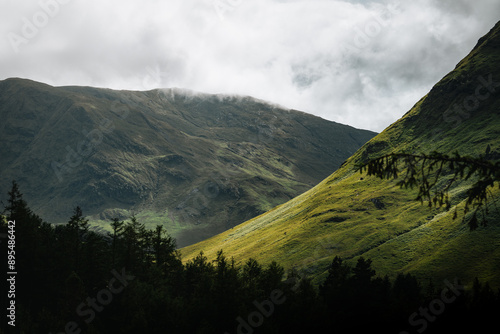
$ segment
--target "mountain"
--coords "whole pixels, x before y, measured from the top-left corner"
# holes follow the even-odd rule
[[[417,189],[400,189],[395,180],[383,180],[358,173],[355,165],[392,152],[425,153],[437,152],[450,153],[457,151],[461,155],[478,156],[487,152],[490,159],[500,159],[500,21],[489,33],[480,39],[470,54],[466,57],[405,115],[363,146],[336,171],[312,189],[262,215],[198,244],[181,249],[185,261],[203,251],[209,259],[214,257],[217,250],[223,249],[227,256],[233,256],[237,263],[252,257],[263,263],[268,263],[274,260],[288,268],[300,269],[312,275],[318,281],[325,277],[327,268],[336,255],[353,264],[361,256],[372,259],[374,268],[379,275],[394,276],[399,273],[410,272],[424,281],[431,279],[439,287],[445,279],[450,280],[457,278],[464,282],[471,282],[475,277],[500,287],[500,215],[498,199],[499,189],[494,188],[486,219],[489,225],[471,232],[461,217],[453,219],[454,207],[463,208],[466,188],[470,181],[458,183],[450,192],[453,207],[449,210],[431,208],[416,201]],[[444,178],[440,184],[445,184],[450,178]]]
[[[201,240],[232,227],[298,195],[322,180],[376,133],[360,130],[248,97],[203,94],[179,89],[160,89],[148,91],[119,91],[86,87],[55,87],[28,80],[14,78],[0,81],[0,190],[4,201],[12,180],[16,180],[31,208],[47,221],[56,223],[67,222],[77,204],[90,219],[92,223],[109,227],[110,218],[127,219],[132,213],[148,226],[164,224],[181,246]]]

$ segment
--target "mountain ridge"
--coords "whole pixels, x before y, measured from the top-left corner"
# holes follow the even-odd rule
[[[125,219],[134,214],[148,225],[163,224],[184,245],[207,237],[266,211],[308,189],[327,175],[375,133],[332,122],[299,111],[283,109],[251,97],[239,97],[205,94],[178,94],[179,90],[160,89],[141,91],[116,90],[74,86],[55,87],[23,79],[8,79],[0,82],[0,116],[4,121],[0,127],[1,155],[0,169],[2,173],[0,187],[8,189],[12,180],[17,180],[32,208],[49,222],[65,222],[71,215],[71,210],[79,204],[94,224],[107,226],[111,218]]]
[[[461,219],[452,219],[455,206],[462,209],[468,182],[464,182],[451,189],[453,210],[431,209],[415,200],[416,190],[399,189],[395,181],[380,180],[356,172],[356,165],[392,152],[429,153],[436,151],[447,153],[458,151],[463,155],[480,156],[489,147],[496,153],[500,152],[500,89],[496,88],[500,79],[500,22],[494,27],[456,67],[440,81],[401,118],[364,145],[336,171],[310,190],[262,215],[219,235],[181,250],[186,262],[202,251],[211,260],[220,248],[233,257],[237,263],[251,257],[266,263],[275,260],[289,268],[300,269],[313,276],[316,282],[325,277],[328,266],[336,255],[353,262],[361,256],[373,259],[374,268],[381,275],[394,276],[398,273],[410,272],[422,279],[436,281],[457,277],[469,282],[476,276],[500,287],[500,229],[498,223],[500,215],[493,207],[487,217],[492,223],[487,227],[471,233]],[[494,200],[498,200],[498,190],[494,190]],[[444,184],[448,179],[444,178],[440,184]]]

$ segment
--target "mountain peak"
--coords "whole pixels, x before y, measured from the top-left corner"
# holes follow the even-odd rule
[[[500,231],[497,224],[472,233],[460,219],[453,219],[454,207],[463,208],[466,188],[464,183],[456,185],[450,192],[453,208],[449,211],[429,208],[414,200],[417,194],[416,190],[402,189],[394,182],[358,174],[355,164],[394,152],[429,153],[436,151],[447,154],[457,151],[462,155],[481,156],[487,148],[492,156],[500,156],[500,24],[497,24],[466,57],[405,115],[363,146],[336,171],[312,189],[282,205],[229,231],[181,250],[187,261],[202,251],[210,258],[214,258],[220,248],[234,256],[237,263],[251,257],[261,262],[277,261],[289,268],[295,268],[321,278],[336,255],[353,262],[361,256],[372,259],[376,271],[381,275],[395,275],[402,272],[410,272],[423,279],[441,280],[451,277],[459,277],[464,281],[472,281],[476,276],[500,287],[500,273],[498,269]],[[498,212],[489,212],[487,220],[496,222],[500,219]],[[495,190],[491,200],[498,201],[499,191]],[[444,187],[447,179],[438,184]]]
[[[500,47],[500,21],[496,23],[496,24],[487,34],[479,39],[476,45],[471,52],[471,55],[475,53],[476,52],[480,51],[481,48],[494,49],[499,49]],[[461,64],[461,61],[457,66],[458,68]]]

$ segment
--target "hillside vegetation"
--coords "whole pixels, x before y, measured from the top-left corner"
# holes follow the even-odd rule
[[[104,234],[92,231],[80,208],[76,207],[67,224],[54,225],[45,222],[28,207],[15,181],[8,193],[8,201],[0,218],[0,234],[8,237],[9,269],[21,274],[8,272],[7,278],[0,281],[0,289],[7,292],[1,306],[8,311],[6,319],[0,326],[0,333],[145,333],[201,334],[206,333],[290,333],[319,332],[329,328],[342,332],[369,332],[410,333],[486,332],[495,324],[500,305],[500,294],[491,289],[487,282],[475,280],[472,289],[465,290],[459,280],[448,280],[444,289],[422,281],[409,274],[401,274],[392,280],[387,277],[378,277],[371,260],[360,257],[353,266],[336,257],[328,268],[328,274],[317,290],[308,278],[293,270],[287,271],[276,261],[264,265],[251,258],[243,264],[236,264],[224,252],[218,252],[214,262],[201,254],[189,262],[182,264],[173,238],[159,225],[152,231],[134,217],[126,222],[112,221],[113,232]]]
[[[201,251],[211,259],[220,248],[234,256],[237,264],[251,257],[266,263],[276,260],[287,268],[296,268],[312,275],[318,281],[325,277],[328,265],[336,255],[353,263],[361,256],[372,259],[377,273],[393,277],[399,273],[410,272],[422,279],[441,283],[445,279],[458,278],[464,282],[471,282],[476,276],[500,287],[500,214],[498,202],[498,188],[494,192],[487,216],[488,225],[471,232],[461,218],[453,219],[454,206],[463,207],[464,193],[471,181],[459,183],[450,190],[452,208],[448,211],[438,208],[431,208],[416,201],[417,189],[400,189],[396,184],[397,180],[389,181],[367,176],[356,171],[357,164],[392,152],[429,153],[435,151],[445,153],[459,152],[463,156],[479,156],[489,150],[489,159],[498,160],[500,155],[500,22],[487,35],[480,39],[470,54],[465,58],[405,115],[362,147],[335,172],[309,191],[257,217],[203,242],[181,249],[184,260],[189,260]],[[441,184],[447,183],[444,177]]]
[[[108,227],[111,218],[125,219],[134,214],[150,228],[162,223],[183,247],[216,234],[267,211],[306,191],[323,179],[376,134],[335,123],[301,112],[287,109],[249,97],[202,94],[178,89],[160,89],[148,91],[119,91],[86,87],[53,87],[24,79],[8,79],[0,82],[0,189],[8,190],[13,179],[18,182],[34,210],[46,220],[55,223],[66,223],[73,207],[80,206],[94,225]]]

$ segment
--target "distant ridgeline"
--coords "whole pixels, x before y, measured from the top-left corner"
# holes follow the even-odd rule
[[[360,147],[374,136],[374,132],[356,129],[301,112],[287,109],[249,97],[202,94],[178,89],[160,89],[148,91],[118,91],[85,87],[52,87],[44,84],[22,79],[8,79],[0,82],[0,155],[0,189],[8,190],[13,179],[19,182],[32,206],[42,217],[55,223],[64,222],[76,205],[82,207],[94,225],[108,226],[111,218],[127,218],[133,213],[151,227],[161,223],[174,235],[182,246],[205,239],[256,216],[304,192],[325,178]]]

